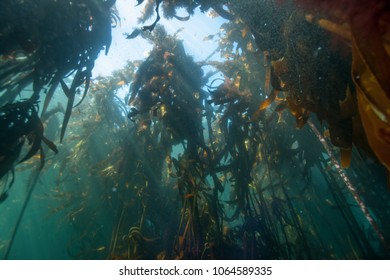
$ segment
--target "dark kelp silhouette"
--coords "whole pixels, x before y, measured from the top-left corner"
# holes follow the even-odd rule
[[[83,1],[81,6],[64,1],[56,4],[72,11],[72,15],[58,15],[61,20],[69,16],[72,21],[82,21],[70,31],[66,27],[45,31],[52,40],[64,36],[69,51],[57,45],[69,60],[53,59],[56,49],[46,45],[45,52],[38,51],[36,33],[22,35],[17,49],[14,39],[0,46],[7,55],[0,68],[2,112],[0,116],[6,130],[0,134],[7,149],[0,158],[3,179],[24,156],[29,163],[44,139],[37,113],[36,97],[46,92],[44,111],[53,112],[48,107],[59,85],[66,98],[61,139],[69,126],[61,153],[53,158],[40,173],[56,180],[47,197],[51,216],[58,214],[58,226],[67,225],[74,231],[67,244],[68,255],[76,259],[355,259],[389,258],[389,191],[385,188],[388,146],[388,94],[387,87],[389,46],[387,1],[332,1],[313,7],[306,1],[213,0],[207,1],[148,0],[134,2],[144,7],[140,20],[141,25],[155,14],[152,25],[137,28],[128,38],[141,36],[154,46],[145,60],[131,62],[108,77],[90,78],[95,52],[109,45],[110,1]],[[175,20],[190,20],[196,8],[227,19],[218,32],[204,38],[219,43],[204,61],[195,62],[176,35],[170,35],[157,23],[160,16]],[[31,186],[6,253],[7,258],[32,191]],[[23,131],[17,134],[9,116],[20,115]],[[28,102],[19,98],[20,91],[32,88],[32,95]],[[128,89],[124,102],[115,94]],[[77,102],[78,92],[89,102]],[[43,53],[48,56],[38,63],[35,59]],[[27,150],[20,147],[30,139],[31,145]],[[78,34],[87,39],[76,41],[72,36]],[[84,51],[87,41],[95,43]],[[222,59],[209,60],[219,53]],[[205,75],[204,66],[213,68]],[[30,185],[34,186],[37,178],[33,176]],[[216,72],[223,78],[214,78]]]

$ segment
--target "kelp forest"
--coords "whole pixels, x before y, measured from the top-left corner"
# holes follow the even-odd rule
[[[390,124],[390,2],[385,0],[311,0],[148,0],[126,1],[129,6],[142,6],[138,27],[126,34],[128,52],[137,47],[133,40],[141,38],[152,46],[146,57],[131,61],[108,76],[92,76],[96,59],[110,52],[112,30],[121,24],[121,14],[115,6],[115,0],[1,0],[0,8],[0,256],[5,259],[188,259],[192,260],[229,259],[386,259],[390,257]],[[210,33],[203,41],[213,41],[217,47],[206,60],[196,60],[179,36],[183,29],[170,34],[160,21],[190,22],[198,13],[224,20],[217,33]]]

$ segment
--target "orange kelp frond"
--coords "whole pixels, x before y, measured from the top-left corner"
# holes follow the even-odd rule
[[[340,159],[341,167],[346,168],[348,168],[350,165],[352,157],[352,149],[350,148],[340,148]]]
[[[296,103],[291,96],[287,96],[286,101],[287,99],[287,104],[290,110],[291,114],[295,117],[296,123],[297,128],[302,128],[306,123],[309,117],[310,112],[304,108],[296,104]]]
[[[260,117],[261,112],[270,106],[275,99],[279,91],[274,89],[273,89],[268,97],[260,103],[259,107],[253,115],[252,117],[252,121],[258,121]]]
[[[360,50],[353,40],[353,65],[352,70],[353,76],[353,80],[356,86],[359,112],[362,120],[363,126],[367,136],[369,144],[380,161],[390,170],[390,127],[389,123],[390,117],[390,100],[387,95],[385,90],[379,82],[377,76],[372,72],[372,68],[367,64],[362,55]],[[373,63],[380,63],[377,61]]]

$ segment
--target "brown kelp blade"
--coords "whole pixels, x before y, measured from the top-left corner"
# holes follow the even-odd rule
[[[66,129],[68,122],[69,122],[72,111],[75,98],[76,90],[79,86],[86,82],[83,98],[82,99],[79,103],[82,102],[82,101],[86,94],[88,90],[90,82],[90,71],[84,71],[78,70],[75,75],[73,79],[71,87],[69,88],[63,80],[60,80],[61,85],[64,92],[68,98],[67,106],[65,112],[64,118],[61,130],[60,142],[62,142]]]
[[[359,30],[352,25],[353,43],[354,53],[359,54],[359,58],[364,64],[366,69],[372,74],[376,81],[376,82],[381,88],[389,100],[390,98],[390,55],[386,51],[386,46],[388,49],[388,46],[381,34],[378,27],[370,31],[369,38],[364,34]],[[387,35],[387,40],[390,35]],[[387,26],[388,31],[390,30]]]
[[[42,141],[53,151],[57,154],[58,153],[58,149],[56,145],[51,141],[44,136],[42,136]]]
[[[88,92],[90,84],[91,72],[88,72],[86,75],[85,87],[82,98],[80,100],[73,108],[74,108],[78,106],[82,103],[86,96]]]
[[[160,19],[159,11],[159,7],[162,1],[163,0],[156,0],[156,6],[155,11],[157,15],[157,16],[155,20],[151,25],[147,26],[144,26],[140,29],[143,31],[148,31],[152,32],[159,21]]]
[[[352,148],[346,148],[348,149],[342,148],[340,148],[340,159],[341,167],[346,168],[348,168],[350,165],[352,157]]]
[[[18,162],[21,163],[29,159],[36,154],[36,152],[40,149],[41,145],[42,135],[41,135],[38,133],[32,132],[29,136],[33,138],[31,147],[27,154]]]
[[[58,72],[53,79],[50,87],[47,93],[45,98],[44,103],[42,110],[41,117],[45,113],[57,87],[60,82],[60,76]]]
[[[372,66],[382,63],[379,61],[367,63],[367,57],[353,39],[352,45],[353,47],[352,77],[356,87],[359,112],[362,122],[369,144],[376,156],[389,171],[390,169],[390,100],[388,96],[389,93],[382,87],[384,82],[389,82],[381,79]]]
[[[62,125],[60,139],[61,144],[63,139],[66,129],[68,122],[69,122],[72,111],[75,95],[75,91],[73,92],[71,92],[66,84],[61,79],[61,85],[64,91],[68,97],[68,100],[66,109]]]
[[[175,18],[181,21],[188,21],[190,19],[190,15],[183,17],[175,15],[174,16]]]
[[[260,103],[259,107],[255,113],[254,113],[252,117],[252,121],[258,121],[260,117],[261,112],[270,106],[275,99],[278,93],[278,91],[274,89],[273,89],[270,94],[265,100]]]

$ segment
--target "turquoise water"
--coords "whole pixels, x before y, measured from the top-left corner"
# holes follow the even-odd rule
[[[333,37],[319,27],[308,23],[298,8],[289,6],[276,12],[267,5],[274,1],[248,1],[241,4],[216,6],[241,16],[241,20],[217,19],[209,31],[199,24],[206,15],[197,9],[194,16],[182,24],[187,10],[178,8],[180,17],[156,26],[152,33],[142,32],[136,39],[126,40],[123,34],[141,26],[129,26],[123,11],[117,11],[123,22],[113,34],[110,52],[119,54],[120,63],[111,57],[97,61],[94,73],[90,67],[96,52],[109,47],[107,36],[98,37],[91,50],[73,40],[73,32],[80,35],[106,34],[111,22],[98,17],[110,10],[98,1],[106,10],[92,10],[93,2],[81,1],[79,24],[62,23],[58,14],[60,37],[53,26],[30,23],[42,33],[22,34],[18,41],[5,31],[16,27],[11,11],[2,9],[0,24],[2,61],[0,65],[1,139],[0,161],[2,170],[8,171],[1,178],[0,191],[9,195],[0,204],[0,257],[7,259],[347,259],[387,259],[389,255],[388,241],[390,237],[390,196],[386,169],[373,154],[366,141],[364,133],[358,135],[352,125],[358,118],[355,102],[347,113],[338,102],[347,99],[346,86],[356,95],[350,76],[351,53],[334,47]],[[30,113],[24,120],[23,109],[11,111],[6,103],[20,109],[28,98],[36,105],[44,131]],[[20,141],[24,141],[18,159],[10,164],[6,162]],[[33,148],[38,138],[40,142],[34,154],[23,162],[18,162]],[[262,21],[253,16],[257,14],[274,28],[269,34]],[[163,1],[161,15],[167,16],[170,1]],[[341,161],[345,156],[351,159],[350,167],[343,169]],[[45,101],[52,88],[54,94],[44,114]],[[58,152],[43,139],[42,135],[55,144]],[[88,93],[82,103],[76,107],[87,87]],[[63,9],[73,9],[67,1],[62,1]],[[10,10],[26,12],[14,3]],[[35,6],[31,9],[37,18],[42,16]],[[14,124],[19,122],[22,134],[18,135]],[[20,23],[23,30],[30,30],[26,22]],[[56,39],[67,38],[57,46]],[[16,181],[11,185],[13,169]],[[351,153],[346,156],[340,153],[346,150]],[[261,12],[249,7],[262,7]],[[125,4],[118,0],[118,8]],[[345,117],[352,110],[354,115]]]

